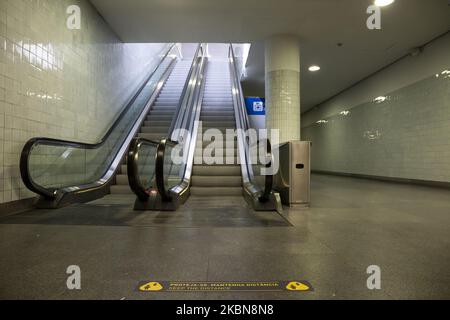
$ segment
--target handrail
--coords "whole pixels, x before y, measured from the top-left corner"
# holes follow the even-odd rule
[[[148,190],[142,184],[139,178],[134,177],[138,177],[139,171],[137,163],[138,163],[139,153],[143,145],[153,145],[157,149],[159,142],[142,138],[134,138],[131,142],[127,157],[127,173],[129,177],[133,177],[129,181],[129,185],[132,190],[142,202],[149,198]]]
[[[123,109],[112,125],[98,143],[88,143],[50,138],[34,138],[29,140],[25,145],[22,151],[20,161],[20,170],[22,179],[26,187],[32,191],[42,196],[44,200],[53,200],[65,193],[95,191],[108,183],[112,178],[117,168],[122,156],[118,159],[117,155],[113,159],[102,175],[102,178],[93,182],[75,186],[70,186],[58,188],[46,188],[41,186],[34,182],[31,176],[29,165],[29,158],[32,150],[38,144],[50,146],[57,146],[88,150],[97,149],[104,145],[114,130],[120,123],[123,118],[149,82],[169,55],[176,44],[172,44],[157,65]],[[147,103],[144,109],[136,117],[137,123],[130,127],[120,149],[116,154],[124,154],[128,145],[138,128],[145,117],[144,113],[148,111],[149,105]],[[175,57],[166,69],[162,78],[167,78],[168,72],[173,66]],[[156,87],[149,100],[154,99],[155,94],[160,88]]]
[[[262,202],[267,202],[271,193],[273,189],[273,182],[274,180],[273,175],[266,175],[264,181],[265,181],[263,193],[258,199]],[[270,157],[270,161],[264,166],[268,169],[272,167],[273,161],[272,149],[271,144],[269,139],[262,139],[258,140],[258,146],[263,141],[267,142],[266,143],[267,156]]]
[[[161,197],[162,201],[167,202],[172,200],[170,193],[166,190],[165,181],[164,171],[165,161],[165,155],[166,149],[168,145],[174,146],[179,143],[167,139],[163,139],[159,144],[157,150],[155,167],[155,171],[156,183],[158,191]]]
[[[189,98],[189,95],[185,95],[188,89],[191,84],[191,81],[187,81],[185,83],[181,94],[180,97],[182,97],[179,102],[175,113],[168,133],[168,137],[171,137],[174,130],[179,122],[183,120],[179,118],[180,112],[182,108],[182,106],[186,104]],[[190,70],[187,77],[190,80],[193,72],[197,63],[197,58],[199,53],[202,48],[202,44],[200,43],[197,48],[194,55],[194,58],[191,64]]]
[[[235,102],[235,106],[237,129],[241,129],[240,134],[238,131],[238,139],[241,161],[241,166],[244,188],[247,193],[258,199],[258,201],[263,203],[269,201],[269,197],[272,192],[273,186],[273,175],[265,175],[265,181],[262,191],[260,188],[254,181],[254,175],[252,171],[248,166],[251,165],[251,158],[246,134],[242,131],[247,131],[250,127],[249,119],[245,107],[245,101],[241,84],[239,80],[237,66],[233,46],[231,43],[229,49],[230,66],[233,85],[233,101]],[[268,156],[273,159],[270,141],[267,137],[266,140],[266,148]],[[271,167],[273,161],[269,161],[266,165],[267,169]],[[257,141],[258,145],[259,145],[262,139]]]

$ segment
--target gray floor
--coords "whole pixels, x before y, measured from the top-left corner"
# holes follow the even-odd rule
[[[40,210],[0,218],[0,299],[289,299],[450,299],[450,194],[448,190],[338,177],[314,175],[312,187],[312,206],[308,209],[285,209],[284,217],[270,212],[256,213],[250,210],[242,198],[192,198],[179,212],[135,212],[131,210],[133,198],[113,196],[92,203],[55,210]],[[262,281],[302,279],[311,282],[314,292],[142,293],[137,291],[138,284],[145,280],[218,281]],[[82,291],[70,291],[66,289],[66,268],[70,265],[80,265],[82,273]],[[381,290],[368,290],[366,286],[366,267],[377,264],[381,269]]]

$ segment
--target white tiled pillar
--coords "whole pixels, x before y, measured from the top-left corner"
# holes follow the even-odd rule
[[[268,129],[279,129],[280,137],[280,143],[295,140],[300,140],[300,54],[299,41],[297,37],[292,35],[276,35],[267,39],[265,43],[265,90],[267,110],[266,123]]]

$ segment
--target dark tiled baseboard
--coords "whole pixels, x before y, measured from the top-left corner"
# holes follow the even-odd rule
[[[444,182],[424,180],[389,177],[369,175],[348,173],[328,171],[318,170],[312,170],[312,173],[317,174],[331,175],[349,177],[363,179],[367,179],[388,182],[404,184],[410,184],[442,188],[446,188],[450,189],[450,182]]]
[[[26,211],[33,209],[33,204],[36,200],[36,198],[29,198],[25,199],[14,201],[3,203],[0,204],[0,217],[9,215]]]

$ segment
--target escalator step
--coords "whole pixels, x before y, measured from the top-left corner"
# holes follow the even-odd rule
[[[234,115],[215,115],[211,115],[207,114],[209,115],[202,115],[201,118],[202,121],[235,121],[235,119]]]
[[[116,184],[119,185],[129,185],[128,180],[128,176],[125,174],[120,174],[116,175]]]
[[[172,115],[158,115],[150,114],[152,115],[148,115],[146,119],[148,120],[146,121],[172,121]]]
[[[155,106],[154,109],[151,110],[148,115],[151,116],[164,116],[172,118],[175,114],[176,112],[176,108],[171,108]]]
[[[145,121],[144,124],[145,127],[149,127],[156,126],[167,127],[168,129],[171,125],[172,121]]]
[[[204,197],[211,196],[239,196],[243,194],[243,190],[242,187],[193,187],[189,190],[191,191],[191,195],[196,196],[200,196]]]
[[[223,128],[221,127],[228,128],[235,128],[236,124],[235,121],[202,121],[202,124],[203,128]]]
[[[151,110],[165,111],[169,111],[174,112],[177,108],[176,104],[172,105],[174,106],[169,106],[163,105],[165,106],[159,105],[153,105]]]
[[[226,165],[238,165],[238,158],[236,157],[232,158],[221,157],[223,158],[215,158],[209,159],[202,157],[194,157],[194,165],[213,165],[213,166],[217,165],[221,166]]]
[[[219,152],[221,151],[223,156],[232,158],[236,158],[238,155],[238,149],[236,148],[231,148],[229,149],[223,149],[219,150]],[[197,147],[194,153],[194,155],[196,158],[201,157],[206,154],[209,153],[207,154],[211,153],[209,151],[206,153],[204,149],[199,147]],[[213,158],[216,154],[216,152],[215,152],[210,156],[213,156]]]
[[[154,133],[140,133],[139,132],[138,137],[154,141],[160,141],[168,134]]]
[[[204,176],[236,176],[241,175],[241,167],[238,165],[206,165],[204,166],[200,165],[196,165],[194,166],[193,167],[193,175]]]
[[[156,101],[153,105],[152,109],[155,109],[155,107],[160,107],[160,109],[176,109],[178,102],[178,100],[174,101]]]
[[[196,143],[196,148],[200,148],[200,145],[202,148],[203,149],[207,147],[213,143],[214,143],[213,141],[203,140],[198,139]],[[234,146],[237,146],[237,137],[235,137],[234,140]],[[226,143],[224,142],[220,145],[222,148],[226,147]]]
[[[241,174],[237,176],[192,176],[192,187],[242,187],[242,179]]]
[[[202,132],[203,134],[208,131],[211,130],[210,132],[213,130],[219,130],[223,135],[227,134],[227,130],[230,130],[234,133],[236,130],[235,126],[231,127],[232,126],[223,126],[218,123],[218,125],[214,125],[202,126]],[[199,129],[198,132],[200,133]],[[224,137],[225,139],[225,136]]]
[[[141,129],[141,133],[150,133],[167,134],[169,130],[169,127],[159,126],[143,126]]]
[[[128,184],[126,185],[112,185],[110,188],[111,195],[112,194],[133,194],[133,193]]]
[[[228,120],[229,118],[226,117],[234,117],[234,113],[233,112],[221,111],[217,111],[203,110],[201,114],[201,115],[200,119],[203,120],[204,118],[208,119],[208,117],[217,117],[222,117]],[[219,122],[221,119],[219,118]]]

